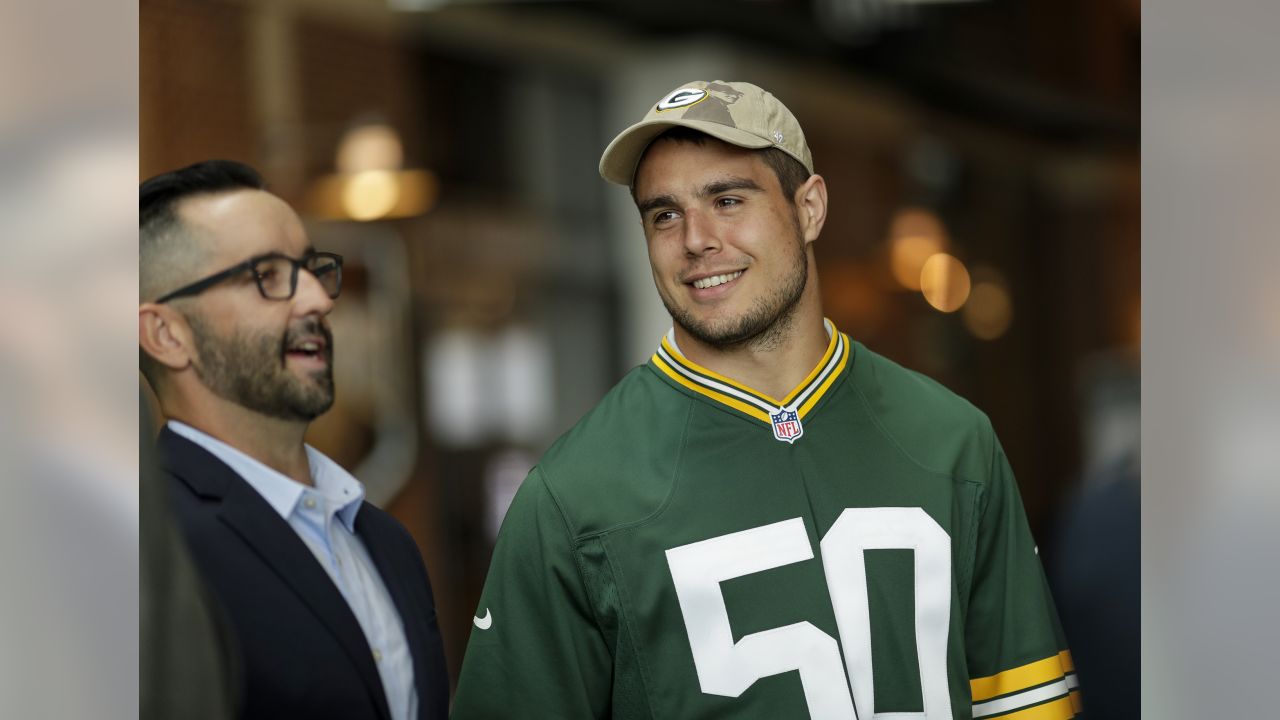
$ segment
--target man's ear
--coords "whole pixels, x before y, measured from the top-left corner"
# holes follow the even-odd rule
[[[812,242],[818,238],[824,225],[827,211],[827,193],[824,180],[820,175],[814,174],[796,191],[795,198],[796,210],[804,238],[807,243]]]
[[[180,313],[165,305],[153,303],[144,303],[139,306],[138,316],[139,330],[139,344],[142,350],[156,362],[176,371],[181,370],[190,365],[194,357],[193,339],[190,331],[190,327]]]

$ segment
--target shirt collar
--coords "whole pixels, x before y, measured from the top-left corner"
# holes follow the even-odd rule
[[[324,496],[331,507],[336,508],[336,514],[350,532],[355,532],[355,520],[365,495],[364,486],[342,466],[307,444],[306,449],[316,490]]]
[[[232,446],[180,421],[170,420],[166,423],[172,431],[197,444],[225,463],[261,495],[276,512],[287,521],[302,497],[310,488],[273,469]],[[356,516],[364,497],[364,486],[337,463],[309,445],[304,445],[308,458],[314,490],[324,498],[347,529],[353,533]]]
[[[837,330],[831,321],[824,319],[824,324],[829,340],[827,351],[818,364],[804,380],[784,398],[776,399],[690,361],[681,353],[675,343],[674,328],[662,339],[658,350],[651,359],[653,366],[661,373],[679,385],[711,400],[755,418],[767,425],[772,424],[774,413],[794,412],[801,420],[813,409],[843,372],[850,357],[848,337]]]

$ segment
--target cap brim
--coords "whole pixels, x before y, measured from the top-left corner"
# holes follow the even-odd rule
[[[774,144],[766,139],[740,129],[709,121],[672,119],[655,119],[642,121],[624,130],[609,144],[602,155],[599,166],[600,175],[607,181],[630,187],[641,156],[654,139],[668,129],[674,127],[685,127],[699,131],[733,145],[753,149],[770,147]]]

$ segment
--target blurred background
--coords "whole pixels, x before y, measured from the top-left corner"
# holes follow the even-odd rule
[[[338,173],[337,145],[369,103],[385,122],[412,107],[417,125],[395,125],[405,170],[430,170],[437,182],[434,208],[413,218],[325,224],[394,239],[406,256],[462,273],[454,255],[492,248],[495,269],[534,246],[597,233],[541,269],[545,292],[577,287],[561,276],[604,263],[610,275],[580,274],[633,312],[591,332],[615,344],[616,360],[593,347],[550,362],[597,362],[609,378],[647,354],[664,324],[643,269],[640,233],[622,192],[595,178],[595,162],[606,141],[663,92],[692,77],[748,78],[769,86],[799,113],[837,196],[818,256],[826,274],[848,259],[882,284],[844,282],[844,292],[867,291],[883,303],[878,328],[829,299],[829,312],[851,333],[899,361],[933,372],[989,412],[1010,453],[1048,566],[1069,554],[1047,546],[1049,536],[1070,536],[1079,490],[1109,472],[1090,417],[1124,418],[1135,385],[1123,362],[1092,362],[1136,333],[1136,318],[1115,301],[1138,284],[1124,264],[1137,250],[1137,64],[1141,62],[1142,245],[1142,700],[1146,717],[1170,720],[1275,716],[1272,675],[1280,660],[1280,576],[1272,569],[1280,552],[1280,293],[1279,188],[1280,47],[1274,40],[1280,8],[1265,0],[1160,0],[1138,10],[1138,0],[914,3],[549,3],[404,9],[378,0],[277,3],[10,0],[0,23],[0,465],[6,493],[0,517],[0,691],[7,718],[133,718],[139,714],[139,609],[135,183],[158,171],[218,155],[254,162],[300,210],[316,177]],[[414,529],[437,581],[454,673],[498,502],[487,500],[485,448],[452,446],[430,420],[430,383],[412,355],[402,360],[412,383],[394,385],[411,418],[412,467],[377,496]],[[973,282],[978,264],[991,264],[1009,285],[1010,322],[994,341],[974,338],[960,313],[940,315],[895,279],[888,261],[894,217],[908,207],[932,211]],[[949,148],[965,200],[942,206],[912,184],[903,149],[921,133]],[[448,284],[414,271],[411,330],[416,356],[445,326],[443,316],[419,313]],[[558,417],[578,413],[609,380],[582,373],[545,389]],[[526,444],[501,476],[512,479],[546,441],[489,441],[492,448]],[[367,291],[350,291],[339,306],[371,302],[385,281],[366,271]],[[445,226],[443,213],[465,199],[478,219]],[[344,337],[338,362],[359,364],[363,341]],[[1091,715],[1100,676],[1082,669]],[[1104,606],[1113,597],[1102,576],[1088,595]],[[346,377],[340,394],[351,404],[362,380]],[[486,122],[503,124],[502,134],[468,132]],[[551,80],[564,83],[556,93],[527,91]],[[593,130],[570,123],[609,113]],[[531,235],[555,222],[562,234]],[[465,289],[499,285],[491,275]]]
[[[573,1],[399,0],[142,0],[139,4],[139,178],[215,157],[249,162],[307,219],[315,246],[345,255],[347,285],[334,313],[338,404],[312,428],[310,442],[352,470],[417,539],[433,579],[451,673],[455,681],[496,530],[513,492],[540,454],[631,367],[646,360],[671,322],[654,293],[637,214],[625,188],[605,184],[595,169],[606,142],[670,90],[691,79],[747,80],[771,90],[798,116],[830,192],[832,209],[817,251],[825,308],[839,328],[884,355],[939,380],[989,414],[1017,474],[1033,531],[1056,586],[1097,574],[1096,556],[1124,568],[1132,593],[1104,596],[1103,607],[1131,601],[1135,610],[1118,628],[1133,640],[1133,667],[1120,668],[1130,689],[1136,680],[1138,369],[1140,326],[1139,2],[1135,0],[958,1],[848,0]],[[1132,503],[1108,525],[1088,498],[1117,489]],[[1097,632],[1098,618],[1062,608],[1069,634]],[[1080,562],[1068,568],[1069,544],[1098,537]]]

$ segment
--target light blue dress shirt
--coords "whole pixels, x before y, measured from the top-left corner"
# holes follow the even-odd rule
[[[401,619],[383,580],[354,528],[356,516],[364,498],[364,486],[338,464],[310,446],[305,446],[313,483],[312,487],[301,484],[211,436],[179,421],[169,420],[168,427],[174,432],[198,444],[234,470],[274,508],[311,550],[343,596],[357,619],[371,648],[394,720],[411,720],[418,717],[418,699],[415,686],[412,659]]]

